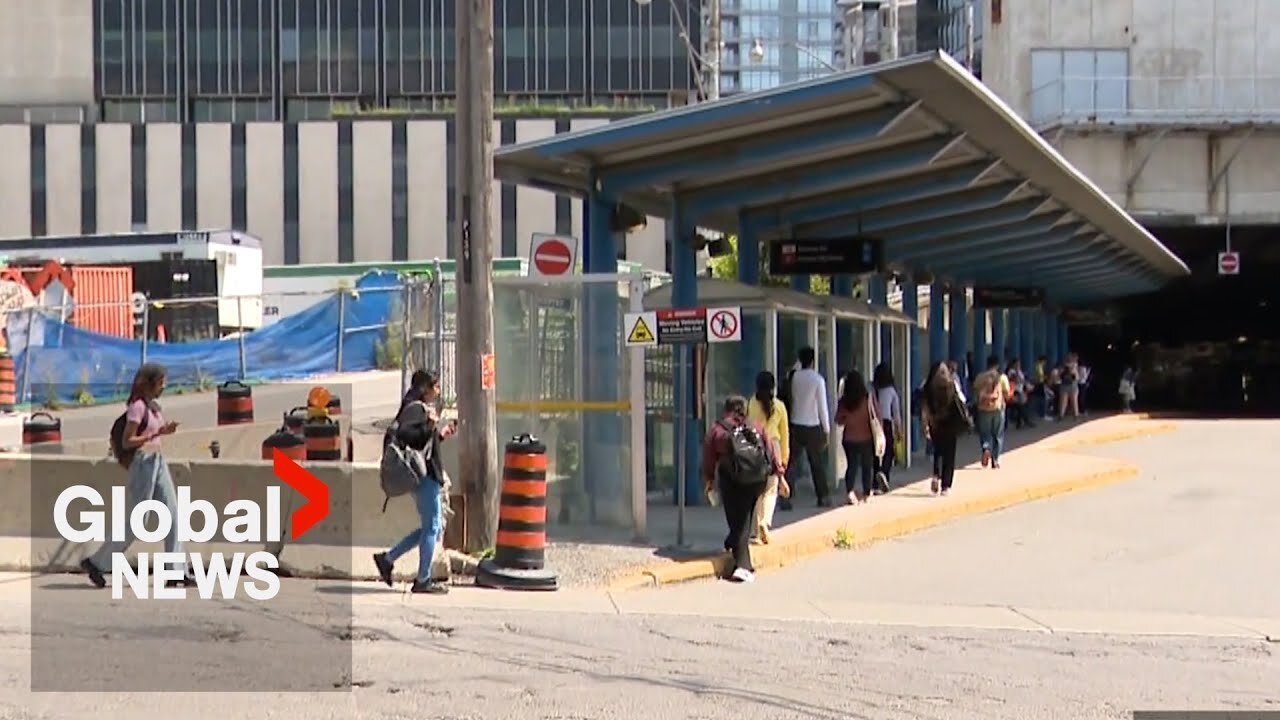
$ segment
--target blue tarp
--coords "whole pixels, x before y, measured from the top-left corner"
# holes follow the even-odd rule
[[[386,341],[385,327],[398,315],[403,293],[396,274],[376,271],[362,276],[355,285],[357,292],[340,301],[336,294],[305,310],[262,329],[244,334],[245,379],[263,381],[301,378],[336,371],[340,306],[343,314],[342,370],[346,372],[376,369],[376,344]],[[31,319],[31,335],[38,343],[14,355],[18,391],[31,403],[45,403],[54,398],[63,403],[76,403],[84,392],[99,400],[127,394],[130,382],[143,357],[141,340],[129,340],[86,331],[36,313]],[[146,360],[167,367],[167,384],[179,387],[210,386],[241,377],[240,339],[225,339],[175,343],[148,342]],[[25,347],[28,319],[25,313],[13,313],[8,327],[12,348]]]

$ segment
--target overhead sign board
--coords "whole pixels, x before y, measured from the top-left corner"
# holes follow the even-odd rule
[[[737,307],[698,308],[664,309],[625,314],[623,326],[623,337],[626,347],[650,347],[665,345],[740,342],[742,327],[741,309]]]
[[[860,274],[878,272],[884,263],[883,241],[878,238],[860,235],[834,238],[808,239],[788,239],[776,241],[769,245],[769,272],[776,275],[817,274]]]
[[[978,308],[998,309],[1009,308],[1037,308],[1043,306],[1045,302],[1045,295],[1042,288],[1034,288],[981,286],[974,288],[974,306]]]

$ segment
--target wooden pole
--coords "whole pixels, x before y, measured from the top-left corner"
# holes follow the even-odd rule
[[[496,431],[495,388],[484,388],[482,368],[485,357],[494,353],[494,340],[491,221],[493,166],[493,0],[457,0],[456,45],[457,96],[456,113],[456,197],[458,217],[456,291],[457,303],[456,382],[460,422],[457,436],[460,480],[466,500],[466,552],[476,552],[495,546],[499,489]]]

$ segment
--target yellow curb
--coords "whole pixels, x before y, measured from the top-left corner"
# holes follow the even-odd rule
[[[851,531],[845,526],[822,521],[822,516],[773,532],[774,541],[768,545],[752,545],[752,561],[757,571],[781,568],[836,549],[834,536],[841,530],[850,531],[850,549],[905,535],[962,517],[987,513],[1022,503],[1095,488],[1138,477],[1140,471],[1135,465],[1123,464],[1106,470],[1062,480],[1050,484],[1023,488],[1001,494],[959,501],[943,501],[928,510],[878,522],[863,530]],[[656,587],[721,576],[727,573],[731,560],[728,552],[687,561],[656,564],[622,577],[610,584],[609,591],[623,591]]]
[[[1176,423],[1166,423],[1142,424],[1136,427],[1117,430],[1109,432],[1092,433],[1076,439],[1069,439],[1048,445],[1045,449],[1056,451],[1060,451],[1107,444],[1172,432],[1177,429]]]

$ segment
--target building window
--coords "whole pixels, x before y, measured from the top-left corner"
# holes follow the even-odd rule
[[[246,126],[242,123],[237,123],[231,126],[231,162],[232,208],[232,225],[234,229],[243,231],[247,229],[247,161],[246,150],[247,140]]]
[[[80,129],[80,151],[81,163],[80,167],[81,183],[81,232],[87,235],[95,233],[97,228],[97,206],[96,179],[97,174],[96,157],[96,128],[92,125],[82,125]]]
[[[300,263],[299,198],[299,136],[297,123],[289,123],[284,126],[283,156],[284,198],[284,264],[295,265]]]
[[[42,125],[31,125],[29,129],[30,139],[30,223],[32,236],[41,236],[47,234],[47,171],[46,128]]]
[[[131,132],[131,223],[134,231],[145,231],[147,227],[147,153],[146,130],[145,125],[135,125],[130,128]]]
[[[407,122],[397,120],[392,127],[392,260],[401,261],[409,259],[408,194],[408,155]]]
[[[337,130],[338,134],[337,173],[338,186],[337,194],[338,238],[337,254],[339,263],[349,263],[354,261],[354,168],[353,145],[353,127],[350,121],[338,122]]]
[[[378,10],[381,0],[279,0],[281,15],[281,36],[289,38],[283,41],[281,88],[286,96],[320,95],[334,97],[378,97],[379,62],[381,35],[379,31]]]
[[[1128,50],[1100,49],[1038,49],[1031,52],[1030,118],[1034,122],[1039,123],[1063,120],[1071,122],[1091,122],[1123,116],[1128,110]]]
[[[183,230],[196,230],[198,226],[197,207],[198,177],[198,159],[196,126],[192,124],[184,124],[181,130],[181,219]]]

